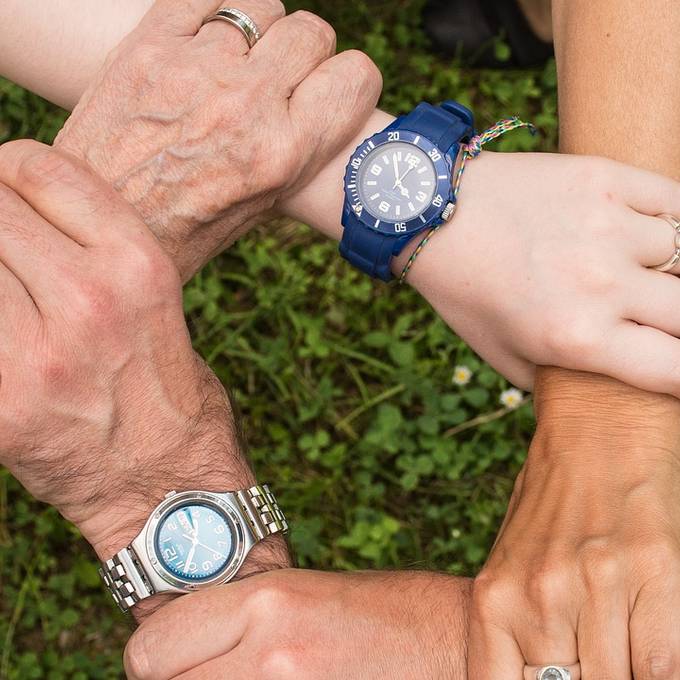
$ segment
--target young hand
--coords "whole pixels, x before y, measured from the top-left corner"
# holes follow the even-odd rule
[[[475,585],[470,621],[469,679],[500,678],[522,680],[524,663],[534,666],[580,662],[582,678],[611,678],[617,680],[675,678],[680,665],[680,513],[677,500],[680,489],[680,461],[677,455],[680,430],[673,397],[665,397],[669,426],[663,430],[649,425],[648,414],[660,409],[659,396],[640,391],[632,401],[627,386],[589,374],[563,375],[555,369],[542,372],[536,394],[538,429],[494,549]],[[586,423],[581,415],[585,409],[590,414]]]
[[[240,31],[222,21],[201,26],[202,21],[222,5],[214,0],[158,0],[137,28],[115,49],[58,137],[55,145],[86,161],[98,174],[114,185],[137,210],[174,259],[184,280],[236,239],[275,204],[281,196],[304,185],[355,135],[373,110],[383,85],[378,70],[364,54],[352,50],[335,56],[335,33],[327,23],[306,11],[287,16],[280,0],[245,0],[238,6],[255,20],[264,35],[250,51]]]
[[[456,214],[422,250],[407,279],[462,338],[487,361],[516,385],[531,389],[536,365],[552,365],[604,374],[648,390],[680,395],[680,318],[676,311],[680,293],[680,282],[675,276],[648,269],[667,260],[673,252],[673,229],[655,215],[666,212],[680,215],[680,185],[670,179],[600,158],[536,153],[485,153],[468,163]],[[340,220],[343,202],[342,179],[348,158],[358,143],[391,123],[392,117],[377,111],[359,136],[306,187],[281,205],[288,214],[313,225],[337,240],[343,235]],[[393,271],[398,276],[415,245],[394,261]]]
[[[432,680],[464,680],[468,581],[426,572],[374,573],[330,573],[284,569],[180,598],[146,620],[129,641],[125,654],[125,667],[129,680],[216,680],[227,677],[272,680],[299,680],[306,678],[337,680],[410,680],[417,678]]]

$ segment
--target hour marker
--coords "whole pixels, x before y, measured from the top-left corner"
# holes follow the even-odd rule
[[[370,180],[366,182],[367,186],[375,186],[377,185],[377,181],[374,181]]]
[[[400,161],[402,160],[402,153],[403,152],[399,151],[397,153],[397,160]]]
[[[381,220],[379,219],[377,219],[374,226],[376,227],[374,228],[378,228],[380,224]]]
[[[419,140],[420,142],[421,137],[419,134],[414,140],[414,144],[418,144]]]
[[[387,155],[383,155],[382,159],[385,164],[385,165],[389,165],[390,162]]]
[[[401,209],[400,205],[397,205],[396,208],[396,216],[399,217],[400,215]]]
[[[433,184],[429,181],[422,181],[421,184],[421,186],[430,186]]]
[[[376,193],[370,197],[370,200],[374,200],[380,197],[380,193]]]
[[[414,212],[416,210],[414,204],[411,202],[409,202],[408,206],[410,211]]]
[[[418,174],[422,174],[422,173],[426,172],[427,168],[426,166],[423,166],[418,170]]]

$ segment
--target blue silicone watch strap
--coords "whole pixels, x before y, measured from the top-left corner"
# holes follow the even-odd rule
[[[397,119],[386,129],[391,130],[403,129],[418,133],[432,141],[450,161],[453,169],[460,142],[469,140],[474,133],[473,114],[465,107],[454,101],[446,101],[440,107],[421,102],[410,114]],[[410,234],[406,237],[389,236],[369,229],[357,220],[346,200],[343,221],[344,231],[340,246],[340,254],[357,268],[373,277],[387,281],[392,280],[391,261],[416,234]],[[423,230],[434,225],[424,224]]]

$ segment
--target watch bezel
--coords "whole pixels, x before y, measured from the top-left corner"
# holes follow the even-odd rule
[[[208,492],[184,492],[172,496],[159,505],[154,512],[147,526],[144,544],[149,562],[156,573],[163,581],[178,589],[189,591],[199,590],[230,581],[237,574],[245,559],[246,545],[245,533],[242,519],[230,503],[219,495]],[[167,570],[157,550],[156,535],[160,524],[167,516],[181,507],[193,503],[211,507],[225,516],[231,524],[234,530],[233,540],[234,544],[231,557],[227,562],[213,577],[197,582],[182,578]]]
[[[377,233],[396,238],[413,235],[440,222],[442,214],[446,207],[453,199],[452,176],[452,163],[448,155],[428,138],[416,132],[402,129],[387,129],[369,138],[359,145],[351,157],[346,168],[344,181],[346,208],[364,226]],[[388,144],[400,142],[410,144],[422,150],[429,157],[435,168],[437,183],[433,200],[427,208],[419,215],[406,222],[384,220],[371,213],[361,200],[358,189],[358,174],[366,157],[377,148]],[[434,201],[437,196],[442,196],[442,205],[435,205]],[[432,156],[435,151],[440,157],[436,160]],[[403,225],[400,230],[396,232],[395,225]],[[362,206],[359,212],[356,206]]]

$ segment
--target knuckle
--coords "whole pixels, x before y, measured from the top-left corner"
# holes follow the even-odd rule
[[[345,57],[349,62],[349,67],[347,70],[351,73],[353,78],[359,82],[363,86],[362,89],[368,89],[379,92],[382,90],[383,82],[382,74],[380,70],[373,60],[365,53],[359,50],[349,50],[345,53]]]
[[[568,367],[573,366],[576,360],[585,368],[584,363],[597,354],[599,343],[597,335],[588,319],[573,318],[559,314],[545,320],[543,329],[545,345],[548,347],[551,360],[556,360]]]
[[[675,657],[667,652],[660,652],[647,655],[640,665],[635,677],[641,680],[665,680],[676,677],[680,668]]]
[[[529,602],[540,612],[548,616],[568,598],[570,578],[564,567],[551,565],[539,566],[527,584],[527,593]]]
[[[41,145],[30,153],[24,155],[17,165],[16,180],[20,187],[30,187],[41,190],[55,182],[72,182],[77,181],[79,170],[74,161],[52,148]]]
[[[281,583],[273,582],[257,588],[249,597],[250,610],[256,614],[277,612],[282,613],[293,610],[295,606],[293,593],[286,586]]]
[[[476,619],[483,622],[497,622],[499,613],[512,608],[516,600],[517,588],[515,583],[497,575],[492,571],[487,569],[482,571],[475,580],[473,586],[471,610]]]
[[[137,243],[128,243],[122,256],[123,288],[132,295],[137,297],[140,293],[163,299],[169,292],[180,288],[179,274],[173,262],[160,245],[147,238]]]
[[[304,680],[305,676],[304,669],[304,655],[301,650],[290,644],[278,644],[264,653],[260,661],[260,672],[263,680]]]
[[[619,556],[613,553],[611,549],[599,544],[593,544],[582,549],[580,555],[584,578],[592,591],[610,590],[620,579],[623,575],[623,564]]]
[[[267,4],[268,12],[271,17],[277,19],[284,17],[286,14],[286,10],[285,6],[281,0],[269,0]]]
[[[307,38],[328,51],[334,51],[336,43],[336,32],[330,24],[314,13],[305,10],[301,10],[295,13],[296,18],[304,24]]]

